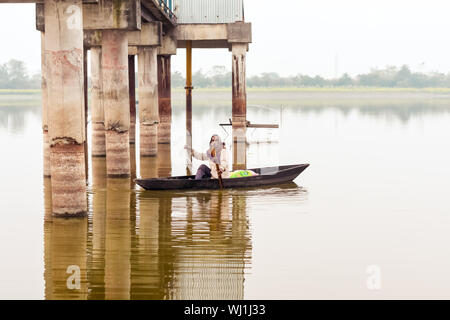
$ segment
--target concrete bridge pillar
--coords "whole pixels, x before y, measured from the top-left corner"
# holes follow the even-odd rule
[[[130,121],[129,140],[130,144],[134,144],[136,135],[135,131],[136,119],[136,100],[135,87],[136,89],[135,80],[135,55],[129,55],[128,58],[129,83],[129,92],[130,114]]]
[[[171,119],[172,115],[171,96],[171,55],[158,55],[157,59],[158,79],[158,93],[159,97],[158,101],[159,105],[159,118],[160,120],[158,128],[158,143],[171,143]]]
[[[83,33],[82,4],[81,0],[71,0],[65,1],[47,0],[45,4],[45,54],[44,61],[47,65],[46,80],[48,96],[48,130],[50,149],[50,163],[52,179],[52,211],[54,216],[71,216],[86,215],[87,210],[84,143],[85,139],[84,125],[85,125],[83,66]]]
[[[159,151],[156,159],[157,159],[156,165],[157,167],[157,176],[160,177],[170,177],[172,174],[172,169],[171,148],[170,144],[161,144],[163,145],[159,146]]]
[[[51,176],[50,163],[50,148],[48,130],[48,103],[47,80],[47,63],[45,59],[45,33],[41,31],[41,79],[42,101],[42,117],[43,139],[43,172],[44,178],[48,178]]]
[[[91,50],[91,107],[92,133],[92,157],[106,157],[105,136],[104,116],[103,97],[102,68],[102,52],[101,47],[92,47]]]
[[[128,41],[126,32],[118,30],[104,30],[102,37],[102,67],[105,125],[107,172],[108,177],[130,177],[130,172],[129,130],[130,127],[129,88],[128,59]]]
[[[232,46],[232,118],[233,128],[246,128],[246,57],[247,43],[233,43]]]
[[[186,92],[186,146],[188,147],[188,151],[192,149],[192,92],[193,88],[192,83],[192,41],[186,41],[186,84],[185,88]],[[188,152],[188,155],[186,163],[186,174],[191,176],[192,172],[192,152]]]
[[[89,50],[83,45],[83,81],[84,115],[84,141],[85,163],[85,170],[86,184],[88,181],[89,170],[88,149],[87,137],[88,117],[89,112],[88,108],[89,106],[88,99],[88,72],[87,70],[88,66],[87,59]]]
[[[158,124],[160,121],[158,107],[158,87],[157,48],[155,47],[143,47],[139,49],[138,60],[139,92],[139,107],[140,129],[140,152],[141,156],[153,156],[157,155],[158,143],[157,135],[158,131]]]
[[[246,59],[247,43],[232,43],[232,113],[233,135],[233,169],[245,169],[246,165],[246,102]]]

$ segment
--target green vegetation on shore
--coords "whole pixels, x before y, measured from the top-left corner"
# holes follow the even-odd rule
[[[437,72],[427,73],[412,72],[407,65],[400,67],[387,67],[383,69],[373,69],[368,73],[358,75],[352,78],[347,73],[336,79],[328,79],[318,76],[313,77],[306,75],[298,74],[294,76],[283,77],[274,72],[270,72],[248,77],[246,81],[248,92],[265,91],[334,92],[421,92],[444,93],[450,92],[450,73],[446,74]],[[0,64],[0,95],[9,94],[36,94],[40,92],[41,80],[40,74],[28,75],[24,62],[13,59],[4,64]],[[216,66],[206,73],[200,70],[193,74],[193,82],[195,90],[220,91],[231,91],[231,72],[223,66]],[[185,79],[179,71],[172,73],[172,86],[175,92],[184,91]]]
[[[394,67],[387,67],[384,69],[373,69],[368,73],[350,77],[347,73],[338,78],[326,79],[320,76],[316,76],[312,77],[307,75],[299,74],[292,76],[283,77],[274,72],[269,72],[258,75],[247,77],[247,88],[286,88],[290,90],[293,88],[328,88],[344,88],[344,90],[349,90],[355,88],[364,88],[361,90],[367,90],[367,88],[374,88],[378,90],[381,88],[399,88],[403,89],[408,88],[450,88],[450,73],[445,74],[437,72],[426,73],[414,72],[410,70],[408,66],[405,65],[400,68]],[[209,72],[204,73],[200,70],[193,74],[193,79],[194,87],[201,88],[216,88],[231,87],[231,74],[224,66],[217,66],[212,68]],[[183,88],[185,83],[185,78],[179,72],[175,72],[172,76],[172,86],[175,88]]]
[[[247,92],[311,92],[324,93],[335,92],[350,93],[355,92],[362,93],[366,92],[393,93],[397,92],[402,93],[412,92],[417,93],[450,93],[450,88],[398,88],[376,87],[263,87],[251,87],[247,88]],[[223,87],[219,88],[215,87],[199,88],[194,87],[194,92],[231,92],[231,88]],[[185,88],[173,88],[172,92],[184,92]]]
[[[0,89],[0,95],[12,95],[10,94],[19,95],[28,95],[41,94],[41,90],[39,89]]]
[[[24,62],[18,60],[12,59],[7,62],[3,64],[0,64],[0,89],[37,89],[41,87],[41,74],[35,74],[31,75],[28,73]]]

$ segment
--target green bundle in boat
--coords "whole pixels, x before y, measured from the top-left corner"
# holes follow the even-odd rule
[[[231,172],[229,177],[232,178],[240,178],[253,176],[258,175],[258,174],[251,170],[237,170],[232,172]]]

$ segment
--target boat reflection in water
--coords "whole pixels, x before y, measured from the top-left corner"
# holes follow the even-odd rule
[[[180,218],[176,220],[177,214],[174,214],[172,226],[172,235],[179,244],[176,256],[178,266],[185,270],[176,278],[175,287],[184,289],[175,291],[173,298],[180,299],[244,299],[244,283],[245,269],[250,265],[251,253],[251,244],[249,232],[249,224],[245,208],[245,197],[214,191],[187,198],[187,218],[183,220],[181,209],[179,213]],[[182,209],[182,199],[176,207]]]
[[[184,192],[151,192],[130,188],[130,179],[111,179],[106,177],[105,158],[92,158],[92,183],[89,199],[90,213],[87,219],[54,219],[45,222],[45,273],[45,299],[244,299],[244,277],[251,264],[251,239],[249,221],[246,208],[246,195],[241,192],[226,191]],[[171,175],[170,152],[162,152],[160,144],[158,157],[140,159],[141,176],[151,177]],[[71,272],[70,266],[80,272]]]

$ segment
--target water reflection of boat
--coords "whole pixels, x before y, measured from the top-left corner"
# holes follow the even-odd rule
[[[256,187],[271,185],[280,184],[292,181],[310,165],[308,164],[300,164],[296,165],[292,165],[269,167],[250,169],[254,171],[259,175],[242,178],[233,178],[223,179],[223,188]],[[136,179],[135,182],[140,186],[148,190],[166,190],[189,189],[220,189],[219,182],[217,179],[209,179],[195,180],[193,176],[174,176],[176,177],[143,179]]]
[[[243,299],[245,272],[251,263],[251,237],[249,229],[249,220],[246,209],[246,197],[240,194],[212,191],[212,192],[181,196],[180,194],[166,193],[138,193],[139,214],[140,218],[135,252],[131,260],[133,264],[132,285],[132,299]]]

